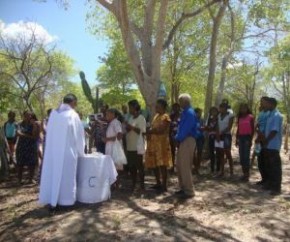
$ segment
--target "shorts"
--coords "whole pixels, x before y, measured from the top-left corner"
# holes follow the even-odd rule
[[[224,134],[222,138],[222,139],[224,142],[224,149],[231,149],[232,143],[232,135],[230,134]]]
[[[7,138],[6,137],[8,144],[14,144],[15,145],[17,141],[17,140],[16,136],[15,138]]]
[[[10,152],[13,154],[15,153],[15,147],[17,139],[18,138],[7,138],[7,140]]]

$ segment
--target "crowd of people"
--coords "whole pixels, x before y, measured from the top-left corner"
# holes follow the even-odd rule
[[[277,102],[275,98],[267,97],[261,97],[260,112],[256,120],[247,104],[241,103],[236,116],[226,99],[217,107],[211,107],[208,114],[202,119],[202,109],[192,107],[190,94],[182,94],[179,98],[179,103],[173,103],[169,114],[167,101],[163,99],[158,99],[155,110],[155,115],[152,120],[142,112],[140,104],[137,100],[132,100],[122,107],[122,112],[103,104],[100,113],[88,116],[88,122],[80,113],[74,120],[82,120],[81,124],[84,135],[84,148],[82,152],[82,142],[75,148],[80,151],[72,157],[86,153],[92,153],[95,148],[97,152],[112,156],[114,161],[114,148],[116,141],[122,147],[127,161],[123,164],[115,162],[118,172],[130,175],[132,182],[132,190],[145,189],[145,170],[152,170],[157,183],[150,188],[162,193],[167,192],[168,172],[177,172],[179,188],[175,195],[185,199],[194,196],[194,191],[192,175],[199,174],[203,158],[204,150],[208,150],[210,170],[213,176],[221,178],[225,176],[225,166],[228,162],[230,177],[234,174],[233,158],[231,153],[233,139],[238,149],[242,175],[240,180],[247,183],[250,177],[251,159],[251,147],[258,158],[258,165],[262,180],[257,183],[274,195],[279,194],[281,190],[282,171],[280,153],[282,141],[282,116],[277,109]],[[15,119],[16,115],[11,111],[8,115],[8,120],[4,125],[5,143],[11,164],[16,164],[19,184],[22,184],[23,169],[26,165],[29,169],[29,182],[33,184],[37,167],[42,170],[43,151],[46,147],[46,126],[50,121],[50,109],[47,118],[42,121],[38,121],[35,114],[28,111],[23,113],[23,120],[17,124]],[[62,107],[56,110],[53,118],[57,119],[57,114],[61,114],[76,107],[77,98],[71,94],[66,97]],[[233,126],[236,126],[236,135],[233,137]],[[72,139],[83,139],[79,136],[72,136]]]

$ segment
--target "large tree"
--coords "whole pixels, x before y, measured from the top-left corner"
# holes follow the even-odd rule
[[[26,25],[26,31],[18,35],[17,38],[12,38],[8,36],[0,29],[0,78],[2,83],[6,83],[6,94],[11,95],[19,101],[23,103],[23,107],[34,111],[33,99],[38,99],[39,103],[43,105],[41,110],[44,111],[45,105],[45,96],[49,91],[56,90],[60,81],[69,77],[72,73],[72,60],[67,56],[61,52],[57,52],[54,46],[47,44],[46,41],[38,37],[34,27],[30,25]]]
[[[183,23],[186,20],[197,15],[209,7],[220,1],[221,0],[201,1],[203,5],[191,3],[191,7],[197,6],[195,11],[189,11],[185,8],[178,14],[178,18],[169,31],[167,31],[166,24],[166,20],[172,18],[168,14],[168,10],[171,5],[176,5],[177,3],[166,0],[131,1],[123,0],[115,0],[111,1],[103,0],[96,0],[100,4],[112,14],[113,14],[119,26],[122,38],[136,81],[148,107],[153,112],[157,96],[160,83],[161,67],[161,57],[164,50],[169,47],[176,32]]]

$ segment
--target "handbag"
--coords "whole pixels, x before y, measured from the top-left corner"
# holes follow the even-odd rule
[[[146,151],[145,147],[145,143],[142,133],[140,133],[140,134],[137,141],[137,154],[142,155],[146,154],[145,153],[145,149]]]
[[[121,143],[117,140],[113,143],[112,151],[112,155],[111,156],[113,160],[116,165],[123,165],[127,164],[127,160]]]

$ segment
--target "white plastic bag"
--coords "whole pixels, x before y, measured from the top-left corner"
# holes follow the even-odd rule
[[[145,146],[145,142],[142,134],[140,134],[138,139],[137,142],[137,154],[142,155],[146,154],[145,153],[145,149],[146,151]]]
[[[127,160],[121,143],[117,140],[113,143],[112,151],[112,155],[111,156],[113,160],[116,165],[123,165],[127,164]]]

